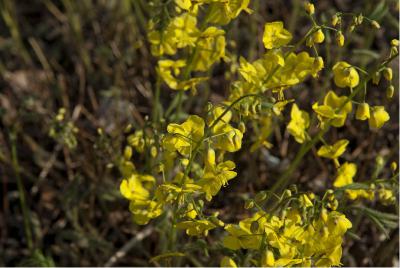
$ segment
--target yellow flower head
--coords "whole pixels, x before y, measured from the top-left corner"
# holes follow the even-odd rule
[[[233,170],[235,167],[235,163],[232,161],[226,161],[216,165],[210,166],[206,166],[203,177],[198,183],[202,188],[206,195],[206,199],[209,201],[220,191],[221,187],[227,185],[228,181],[236,177],[237,173]]]
[[[359,83],[359,76],[357,70],[345,61],[340,61],[333,66],[334,80],[335,84],[339,87],[343,88],[346,87],[355,88]]]
[[[193,71],[206,71],[216,62],[225,57],[225,33],[223,30],[213,26],[211,26],[204,30],[200,35],[197,41],[196,46],[197,51],[193,59]]]
[[[371,115],[369,119],[369,125],[371,129],[377,129],[381,128],[384,124],[386,122],[390,119],[390,117],[388,113],[385,110],[384,106],[375,106],[370,110],[372,110]]]
[[[263,42],[266,49],[278,48],[287,44],[291,41],[292,37],[292,35],[288,30],[284,29],[282,21],[275,21],[277,22],[266,23],[264,29]]]
[[[136,223],[140,225],[144,225],[148,223],[151,219],[155,218],[161,215],[162,211],[162,204],[160,204],[154,201],[150,200],[137,200],[135,201],[131,201],[129,207],[130,210],[133,215],[133,219]]]
[[[167,130],[169,133],[163,140],[163,146],[169,151],[177,151],[181,154],[185,156],[189,155],[190,153],[201,139],[203,138],[204,134],[204,129],[205,125],[204,120],[200,117],[195,115],[191,115],[184,123],[178,124],[172,123],[168,125]]]
[[[212,129],[212,142],[214,148],[230,152],[238,151],[241,147],[242,142],[243,134],[240,130],[232,127],[229,123],[233,114],[229,111],[225,113],[225,108],[221,106],[216,106],[212,111],[209,116],[207,121],[209,126],[214,125]],[[220,118],[218,117],[223,116]],[[215,120],[219,119],[218,121]],[[214,124],[215,121],[217,122]]]
[[[123,180],[120,185],[120,191],[122,195],[123,196],[127,199],[132,200],[146,200],[149,196],[149,191],[146,189],[145,184],[151,184],[151,185],[155,183],[155,178],[149,175],[145,175],[133,174],[127,179],[123,179]]]
[[[342,187],[349,184],[353,183],[353,178],[355,175],[357,171],[357,167],[354,163],[350,163],[346,162],[340,166],[338,170],[338,174],[333,185],[335,186],[333,187]]]
[[[335,127],[342,127],[344,124],[348,113],[352,112],[352,103],[349,101],[347,96],[337,96],[334,91],[329,91],[325,97],[323,105],[316,103],[312,106],[313,109],[317,114],[321,122],[329,121],[330,124]]]
[[[213,1],[205,0],[201,0],[197,2],[206,2],[211,3],[209,8],[210,12],[208,17],[208,21],[215,24],[224,25],[228,23],[233,19],[237,17],[242,11],[249,13],[252,11],[248,7],[250,0],[240,0],[242,1],[234,0]]]
[[[177,90],[187,90],[195,87],[199,83],[207,79],[207,78],[203,77],[199,77],[191,78],[187,80],[180,81],[178,77],[181,73],[181,69],[186,66],[186,62],[183,60],[179,60],[175,61],[171,60],[159,60],[158,63],[157,71],[166,84],[172,89]]]
[[[291,112],[291,120],[287,126],[287,129],[289,133],[293,136],[298,143],[303,143],[306,139],[306,131],[310,124],[310,119],[308,113],[305,111],[300,110],[296,104],[293,104]]]
[[[334,160],[336,165],[338,166],[338,164],[339,164],[337,160],[346,150],[347,144],[348,146],[349,141],[345,139],[341,139],[334,144],[332,145],[324,145],[320,147],[316,155],[327,158],[332,159]]]
[[[190,236],[202,236],[202,235],[206,236],[208,235],[208,231],[217,227],[215,224],[210,221],[206,220],[191,220],[189,221],[185,221],[177,223],[176,226],[179,229],[186,229],[186,234]]]

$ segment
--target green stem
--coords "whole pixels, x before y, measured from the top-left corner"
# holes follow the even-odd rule
[[[33,251],[33,241],[30,223],[29,211],[26,202],[25,192],[22,180],[20,176],[19,166],[16,145],[16,133],[14,132],[10,133],[12,159],[12,163],[15,174],[17,181],[17,185],[19,194],[20,204],[22,211],[23,214],[24,228],[27,241],[28,248],[32,253]]]

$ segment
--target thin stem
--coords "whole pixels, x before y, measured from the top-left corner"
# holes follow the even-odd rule
[[[32,253],[33,251],[33,241],[30,223],[30,217],[28,208],[26,204],[26,201],[25,192],[22,180],[20,176],[19,166],[17,153],[16,142],[16,133],[15,132],[11,133],[10,133],[12,159],[12,163],[15,174],[17,181],[17,185],[19,194],[20,204],[22,211],[23,214],[24,228],[27,241],[28,248]]]

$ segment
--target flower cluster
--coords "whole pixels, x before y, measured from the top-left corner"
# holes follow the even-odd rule
[[[286,208],[282,210],[280,215],[276,215],[268,213],[262,210],[257,212],[251,217],[240,221],[238,225],[230,224],[226,225],[225,229],[229,234],[223,238],[223,245],[228,248],[234,251],[241,249],[254,250],[258,258],[257,265],[265,267],[281,266],[339,266],[342,253],[342,248],[343,236],[352,226],[351,222],[342,213],[317,205],[329,200],[333,196],[328,194],[325,199],[319,200],[312,194],[304,194],[298,194],[297,198],[289,194],[279,202],[286,202]]]
[[[292,44],[293,37],[281,21],[268,22],[264,24],[263,43],[266,52],[258,59],[250,62],[241,56],[237,65],[238,79],[232,81],[228,97],[219,103],[208,104],[201,115],[182,115],[178,107],[182,104],[185,91],[192,88],[194,94],[199,83],[210,78],[205,74],[218,60],[227,59],[237,64],[227,56],[225,30],[221,29],[243,11],[250,13],[249,1],[221,0],[174,0],[174,14],[161,26],[154,21],[150,21],[148,36],[152,54],[159,58],[157,65],[158,78],[177,93],[167,113],[176,109],[176,117],[163,116],[159,112],[152,115],[161,122],[150,127],[137,130],[127,137],[128,144],[119,163],[123,179],[120,186],[120,192],[130,203],[129,208],[136,223],[145,225],[152,219],[165,215],[172,218],[174,228],[185,230],[188,236],[207,236],[212,229],[224,227],[226,234],[222,240],[224,247],[229,250],[231,257],[226,256],[221,261],[221,266],[236,266],[237,250],[251,250],[255,266],[341,266],[342,244],[346,231],[352,227],[350,220],[343,214],[338,200],[356,202],[355,200],[378,198],[384,205],[395,202],[395,187],[393,179],[380,179],[372,176],[368,182],[353,182],[357,172],[357,163],[342,161],[350,144],[350,140],[342,139],[326,142],[324,136],[331,128],[343,128],[350,119],[368,120],[370,129],[374,131],[383,127],[390,117],[382,104],[370,107],[366,100],[367,85],[380,83],[381,74],[387,81],[390,89],[385,93],[388,98],[393,97],[392,71],[387,65],[397,54],[398,40],[392,41],[391,54],[375,69],[368,71],[345,61],[336,61],[328,72],[333,74],[331,89],[324,92],[321,100],[315,100],[307,106],[300,107],[295,96],[288,100],[286,91],[310,79],[318,79],[325,66],[324,60],[317,52],[317,46],[325,42],[326,31],[333,31],[339,47],[344,45],[343,27],[345,14],[337,13],[332,19],[332,27],[317,24],[314,6],[310,3],[305,4],[305,11],[314,24],[299,42]],[[288,190],[292,173],[300,161],[293,161],[287,173],[269,190],[262,191],[253,199],[247,200],[245,207],[249,209],[255,208],[253,215],[235,224],[226,224],[218,217],[218,213],[206,213],[205,207],[230,181],[238,176],[232,154],[242,149],[244,140],[251,142],[250,151],[254,152],[262,147],[271,148],[272,144],[268,140],[276,122],[285,120],[285,114],[290,114],[290,119],[286,121],[286,131],[302,146],[298,154],[299,159],[313,148],[319,147],[315,156],[332,160],[337,174],[332,176],[331,185],[336,190],[328,190],[320,199],[316,194]],[[146,164],[145,168],[137,169],[133,161],[136,152]],[[349,26],[354,28],[362,23],[364,17],[359,15],[356,22]],[[309,51],[299,51],[303,44],[314,49]]]

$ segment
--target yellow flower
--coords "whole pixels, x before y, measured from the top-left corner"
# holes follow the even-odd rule
[[[178,48],[183,48],[187,46],[195,46],[197,39],[198,39],[199,31],[196,27],[197,21],[196,17],[188,13],[185,13],[181,15],[174,18],[171,22],[170,28],[172,27],[174,35],[174,39],[176,43]]]
[[[370,108],[368,103],[362,103],[358,105],[356,112],[356,119],[361,120],[366,120],[370,118]]]
[[[202,236],[202,235],[206,236],[208,235],[208,231],[217,227],[215,224],[210,221],[206,220],[191,220],[189,221],[185,221],[177,223],[176,226],[179,229],[186,229],[186,234],[190,236]]]
[[[313,15],[315,11],[315,8],[313,4],[309,2],[306,2],[304,5],[306,11],[309,15]]]
[[[201,0],[202,2],[211,3],[209,9],[210,9],[210,13],[208,17],[209,22],[217,24],[224,25],[228,23],[239,15],[241,11],[244,11],[251,14],[251,10],[248,7],[250,0],[240,0],[242,1],[234,0],[213,1],[205,0]]]
[[[291,41],[292,37],[292,35],[288,30],[284,29],[282,21],[275,21],[277,22],[266,23],[264,29],[263,42],[266,49],[278,48],[287,44]]]
[[[343,96],[339,97],[333,91],[329,91],[324,99],[324,104],[320,105],[317,103],[313,104],[312,108],[317,114],[321,122],[329,122],[332,126],[337,127],[342,127],[344,124],[348,113],[352,112],[352,103],[349,101],[347,96]]]
[[[127,179],[123,179],[123,180],[120,185],[120,191],[123,196],[127,199],[132,200],[146,200],[149,196],[149,192],[143,185],[143,183],[147,183],[154,184],[155,182],[155,178],[149,175],[145,175],[133,174]]]
[[[383,70],[383,74],[385,78],[387,81],[391,81],[393,77],[393,72],[392,68],[388,67],[387,67]]]
[[[202,188],[206,195],[206,199],[209,201],[220,191],[221,187],[227,184],[229,180],[233,179],[238,174],[233,170],[235,167],[235,163],[231,161],[226,161],[216,165],[210,166],[206,166],[203,177],[199,180],[198,184],[203,187]]]
[[[306,194],[301,194],[299,198],[299,201],[301,205],[301,207],[306,207],[304,208],[311,207],[313,206],[313,204],[308,195]]]
[[[333,159],[336,165],[338,166],[338,164],[339,164],[337,159],[344,153],[349,142],[349,141],[345,139],[341,139],[334,144],[332,145],[324,145],[317,150],[317,155],[323,157],[331,159]]]
[[[205,125],[204,120],[200,117],[195,115],[191,115],[184,123],[178,124],[172,123],[168,125],[167,130],[169,133],[163,140],[163,146],[169,151],[177,151],[181,154],[185,156],[189,155],[190,153],[198,143],[203,138],[204,134],[204,129]]]
[[[197,54],[196,52],[193,61],[193,71],[206,71],[216,62],[220,59],[225,57],[225,32],[217,27],[209,27],[202,32],[199,37],[196,44]]]
[[[208,78],[202,77],[191,78],[187,80],[181,81],[177,78],[181,73],[181,69],[186,66],[186,62],[183,60],[179,60],[175,61],[171,60],[159,60],[158,63],[157,71],[166,84],[172,89],[177,90],[187,90],[195,87],[199,83],[207,79]]]
[[[169,203],[174,202],[181,193],[193,193],[199,191],[201,191],[201,187],[199,185],[192,183],[192,181],[191,180],[187,178],[184,184],[181,186],[176,185],[182,183],[180,182],[176,182],[176,184],[173,183],[164,183],[158,186],[157,191],[156,189],[155,195],[158,201],[164,203]],[[178,200],[179,203],[183,200]],[[180,174],[183,176],[183,174],[179,173]],[[179,175],[176,176],[179,177]]]
[[[356,69],[346,62],[342,61],[340,61],[333,66],[334,80],[334,81],[337,86],[342,88],[346,87],[355,88],[359,83],[359,77],[358,73]]]
[[[390,119],[390,117],[388,113],[385,110],[384,106],[373,106],[372,109],[371,115],[369,119],[369,125],[371,129],[377,129],[381,128],[384,124],[386,122]]]
[[[291,111],[291,120],[287,126],[287,129],[289,133],[293,136],[298,143],[302,143],[307,139],[306,132],[306,131],[310,124],[310,119],[308,114],[306,111],[300,110],[296,104],[293,104]]]
[[[162,211],[162,204],[160,204],[154,201],[150,200],[132,200],[130,203],[129,208],[133,215],[133,220],[138,224],[143,225],[147,224],[150,220],[151,219],[155,218],[161,215]]]
[[[192,5],[191,2],[191,0],[175,0],[176,5],[180,7],[180,8],[185,10],[189,10]]]
[[[246,60],[246,59],[242,57],[241,56],[239,60],[240,62],[239,73],[246,81],[251,83],[255,83],[259,82],[258,72],[255,66],[247,61]]]
[[[340,30],[336,35],[336,41],[337,43],[341,48],[344,44],[344,40],[345,42],[344,36]]]
[[[220,266],[221,267],[237,267],[237,265],[234,260],[229,257],[225,256],[221,259]]]
[[[238,151],[241,147],[242,142],[243,134],[240,130],[233,127],[229,124],[232,116],[231,110],[225,113],[225,108],[221,106],[216,106],[210,114],[207,121],[209,126],[213,125],[212,130],[212,136],[211,140],[214,148],[230,152]],[[214,126],[214,123],[223,113],[224,116],[217,121]]]
[[[373,189],[369,190],[359,189],[355,190],[346,190],[346,194],[349,199],[354,200],[360,198],[364,198],[369,200],[373,200],[375,195]]]
[[[380,188],[378,191],[378,195],[379,199],[384,205],[388,205],[394,203],[396,201],[396,197],[391,189]]]
[[[338,170],[338,174],[333,185],[335,186],[333,187],[342,187],[347,185],[353,183],[353,178],[355,175],[357,171],[357,167],[354,163],[350,163],[346,162],[340,166]]]

